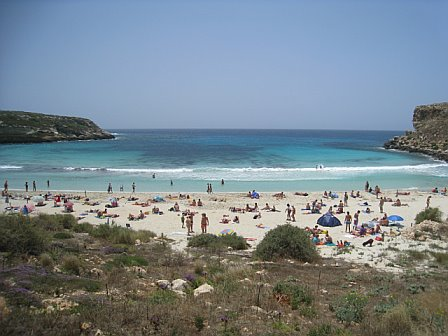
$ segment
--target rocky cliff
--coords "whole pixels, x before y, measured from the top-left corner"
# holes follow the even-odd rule
[[[88,119],[75,117],[60,116],[18,111],[0,111],[0,143],[31,143],[61,141],[86,140],[113,139],[114,136],[98,127],[95,123]]]
[[[413,120],[414,131],[408,131],[405,135],[395,137],[384,144],[385,149],[395,149],[426,154],[438,159],[448,161],[448,102],[435,104],[417,106],[414,111]]]

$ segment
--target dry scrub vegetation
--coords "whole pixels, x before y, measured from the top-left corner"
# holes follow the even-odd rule
[[[332,260],[320,260],[311,251],[305,251],[313,261],[309,263],[290,259],[275,259],[269,262],[256,259],[251,252],[231,250],[222,244],[212,244],[205,248],[193,247],[182,253],[172,250],[169,241],[148,231],[138,232],[128,229],[103,225],[94,227],[86,223],[79,224],[71,216],[43,216],[32,218],[17,216],[0,216],[0,250],[2,258],[0,273],[0,329],[3,335],[271,335],[308,335],[312,336],[335,335],[446,335],[448,331],[448,292],[446,252],[440,251],[441,264],[424,272],[408,271],[398,275],[378,271],[369,267],[337,263]],[[263,246],[263,254],[275,247]],[[199,293],[200,288],[213,288],[207,292]],[[203,241],[215,242],[215,238],[209,237]]]

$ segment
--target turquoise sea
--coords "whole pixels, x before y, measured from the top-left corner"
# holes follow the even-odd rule
[[[0,145],[0,178],[8,180],[10,189],[24,189],[25,180],[31,185],[36,180],[38,190],[47,190],[46,181],[50,179],[50,190],[106,191],[109,181],[117,192],[121,184],[128,193],[131,189],[131,184],[135,182],[137,191],[168,192],[181,192],[206,191],[207,183],[212,183],[215,192],[236,192],[253,190],[266,191],[360,190],[367,179],[372,186],[378,185],[382,188],[393,189],[418,188],[424,190],[448,185],[448,164],[422,155],[384,150],[381,146],[387,140],[404,132],[398,131],[279,130],[109,130],[117,136],[115,140],[87,141],[28,144]],[[223,186],[220,182],[221,178],[226,182]]]

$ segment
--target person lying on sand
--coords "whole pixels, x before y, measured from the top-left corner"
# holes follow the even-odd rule
[[[273,212],[280,212],[280,210],[277,210],[274,204],[271,209],[268,211]]]
[[[153,214],[157,214],[162,215],[163,213],[158,207],[154,206],[152,210],[152,211]]]
[[[278,199],[282,199],[286,197],[284,193],[285,192],[279,192],[281,193],[277,193],[272,196],[276,198]]]
[[[380,225],[388,226],[389,225],[389,221],[387,217],[387,215],[385,212],[383,218],[380,219],[379,222]]]
[[[245,209],[243,208],[231,207],[228,209],[232,212],[234,212],[245,213]]]
[[[254,207],[250,207],[249,204],[246,204],[246,206],[245,211],[250,212],[256,212],[260,209],[258,209],[258,204],[256,203],[255,202]]]
[[[222,220],[221,218],[220,223],[225,224],[231,223],[230,222],[230,220],[229,215],[223,215]]]
[[[271,208],[267,202],[265,206],[266,207],[264,207],[260,210],[271,210]]]
[[[145,217],[145,216],[141,209],[140,212],[137,216],[136,214],[136,216],[131,214],[128,215],[128,219],[131,220],[135,220],[144,219]]]
[[[136,205],[144,207],[148,207],[150,202],[146,201],[147,202],[134,202],[133,205]]]
[[[404,206],[408,206],[408,204],[404,203],[401,202],[400,199],[398,199],[391,205],[394,206],[398,206],[396,207]]]
[[[305,192],[295,192],[294,195],[303,196],[308,196],[309,194]]]
[[[399,195],[410,195],[410,192],[400,191],[397,190],[396,193],[396,197]]]

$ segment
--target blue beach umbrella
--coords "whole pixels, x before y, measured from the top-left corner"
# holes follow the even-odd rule
[[[401,216],[397,215],[392,215],[388,217],[388,220],[391,221],[402,221],[404,220]]]
[[[342,225],[337,217],[327,212],[327,213],[322,216],[317,220],[317,224],[327,227],[333,227]]]

